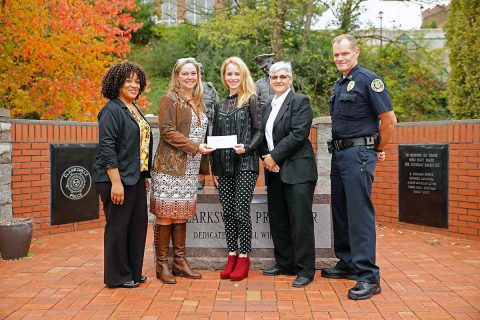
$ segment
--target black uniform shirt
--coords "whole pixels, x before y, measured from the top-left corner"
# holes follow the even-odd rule
[[[364,68],[357,64],[349,73],[347,77],[340,77],[336,82],[334,86],[334,94],[330,99],[330,112],[332,119],[332,139],[338,139],[353,138],[366,136],[370,136],[378,132],[379,122],[378,115],[393,110],[389,94],[383,81],[374,73],[369,70]]]

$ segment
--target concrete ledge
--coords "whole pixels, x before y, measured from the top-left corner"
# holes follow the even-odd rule
[[[53,125],[74,126],[98,126],[98,122],[85,122],[73,121],[51,120],[41,120],[19,119],[12,119],[11,122],[13,123],[26,124],[47,125]]]
[[[221,252],[217,251],[212,252],[207,250],[201,251],[193,251],[190,247],[187,250],[187,258],[190,265],[195,269],[214,270],[220,270],[224,268],[227,260],[228,250],[226,249]],[[270,268],[275,265],[275,260],[273,256],[273,249],[253,249],[250,255],[251,261],[251,270],[265,269]],[[319,252],[317,248],[316,253],[316,258],[315,267],[317,270],[335,266],[338,259],[334,257],[323,257],[323,255],[332,255],[329,253]]]
[[[331,124],[331,118],[330,116],[327,116],[323,117],[317,117],[313,119],[312,123],[312,127],[315,127],[320,124]]]
[[[11,118],[10,114],[10,110],[6,109],[0,109],[0,122],[10,122]]]

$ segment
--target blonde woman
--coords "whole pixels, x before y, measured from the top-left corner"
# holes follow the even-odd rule
[[[200,68],[194,58],[184,58],[177,60],[173,69],[167,94],[161,98],[158,112],[160,135],[160,141],[153,161],[152,180],[152,189],[150,201],[150,211],[157,217],[154,226],[154,242],[156,275],[163,283],[172,284],[176,283],[174,275],[195,279],[200,279],[201,275],[191,269],[186,259],[185,249],[186,235],[186,221],[196,215],[197,189],[197,181],[199,173],[208,174],[208,160],[205,155],[214,150],[203,143],[206,135],[208,121],[202,98],[203,91],[200,81]],[[168,264],[170,238],[172,240],[174,257],[171,271]]]
[[[230,57],[223,62],[221,69],[222,84],[229,90],[229,95],[222,101],[215,105],[213,125],[213,136],[236,135],[238,144],[232,149],[220,149],[212,152],[212,169],[215,183],[219,189],[219,195],[223,210],[223,217],[225,228],[227,245],[229,253],[227,262],[224,269],[220,274],[221,278],[239,281],[247,277],[251,259],[247,256],[251,251],[252,224],[250,214],[250,205],[259,171],[258,148],[263,139],[263,132],[261,126],[261,104],[259,99],[255,94],[256,89],[248,68],[244,62],[238,57]]]

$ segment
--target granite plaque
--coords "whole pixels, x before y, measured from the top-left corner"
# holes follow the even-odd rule
[[[69,144],[50,144],[51,168],[51,215],[50,224],[55,225],[95,219],[99,219],[99,197],[94,189],[91,174],[91,169],[93,165],[97,147],[97,143],[73,143]]]
[[[187,243],[187,247],[198,248],[226,248],[225,232],[224,225],[222,218],[223,211],[220,203],[197,203],[197,215],[188,222]],[[273,248],[268,217],[267,203],[251,203],[251,210],[252,232],[252,248]],[[315,248],[332,248],[330,204],[314,204],[312,209],[315,234]]]
[[[410,145],[406,145],[399,145],[399,221],[404,222],[433,227],[448,228],[448,144]]]

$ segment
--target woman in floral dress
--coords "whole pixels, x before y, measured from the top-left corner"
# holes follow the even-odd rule
[[[176,283],[174,275],[195,279],[200,279],[201,275],[191,269],[187,262],[185,253],[186,231],[186,221],[196,215],[197,189],[198,174],[208,174],[208,159],[205,155],[214,150],[204,143],[208,122],[202,98],[202,89],[199,66],[193,58],[178,59],[174,66],[167,94],[161,98],[158,114],[159,119],[160,141],[153,161],[152,180],[152,189],[150,201],[150,210],[156,217],[154,228],[154,243],[156,276],[164,283],[172,284]],[[172,241],[174,256],[171,271],[168,264],[170,238]]]

